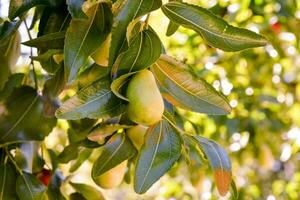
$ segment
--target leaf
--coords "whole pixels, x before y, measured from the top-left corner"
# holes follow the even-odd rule
[[[39,5],[54,6],[52,7],[57,6],[60,2],[60,0],[12,0],[10,1],[9,12],[9,16],[10,20],[12,20],[18,16],[19,16],[30,9],[31,8],[36,6]]]
[[[111,24],[112,14],[108,4],[104,3],[100,3],[102,4],[97,4],[88,11],[87,14],[89,18],[88,20],[84,20],[72,19],[69,27],[66,34],[64,51],[65,55],[65,61],[64,59],[65,69],[65,75],[68,79],[68,82],[70,82],[75,78],[78,71],[87,62],[88,58],[96,49],[100,47],[105,40],[111,29]]]
[[[98,143],[101,144],[105,143],[106,138],[110,136],[114,133],[120,129],[128,128],[132,127],[130,126],[118,124],[99,124],[99,125],[92,129],[88,136],[86,137],[90,140]]]
[[[63,182],[63,178],[61,173],[59,171],[55,171],[51,177],[50,182],[47,189],[47,196],[49,200],[65,200],[67,199],[63,196],[61,191],[60,188]]]
[[[73,19],[86,19],[88,18],[85,14],[82,9],[82,6],[85,1],[86,0],[67,0],[68,9]]]
[[[220,94],[211,86],[203,79],[198,77],[194,77],[188,70],[187,66],[166,55],[162,55],[160,58],[151,68],[161,88],[162,95],[171,103],[176,106],[189,110],[196,112],[211,114],[226,114],[230,112],[231,108],[225,97]]]
[[[153,30],[149,29],[138,33],[134,38],[130,41],[128,50],[120,55],[116,61],[112,69],[112,73],[113,77],[119,76],[128,73],[138,71],[144,69],[148,67],[156,61],[160,57],[163,48],[160,40],[156,33]]]
[[[68,163],[68,162],[77,158],[79,153],[83,151],[85,148],[80,145],[80,142],[75,142],[77,143],[72,143],[65,147],[62,152],[58,155],[58,161],[61,163]]]
[[[61,32],[50,33],[27,41],[22,43],[24,45],[31,47],[35,47],[39,49],[63,49],[64,45],[64,41],[66,32],[65,31],[61,31]]]
[[[246,29],[239,28],[231,26],[225,21],[221,18],[217,16],[210,11],[195,5],[188,4],[179,2],[170,2],[163,5],[161,8],[165,15],[172,21],[185,27],[192,29],[202,36],[207,42],[210,46],[221,49],[225,51],[237,51],[249,48],[258,47],[266,45],[267,43],[266,39],[262,36]]]
[[[126,92],[121,90],[123,89],[124,91],[124,86],[130,81],[130,77],[137,72],[131,72],[133,73],[128,73],[121,76],[113,81],[111,85],[111,89],[114,94],[121,99],[122,99],[129,102],[129,99],[125,97],[122,93],[124,93]]]
[[[97,160],[95,162],[92,169],[92,178],[94,179],[98,177],[109,170],[113,168],[124,161],[130,158],[136,154],[136,150],[133,145],[130,141],[123,132],[123,133],[114,135],[114,136],[110,138],[108,142],[105,145],[101,154]]]
[[[122,102],[114,95],[110,89],[110,82],[108,77],[104,77],[96,81],[90,85],[85,87],[79,91],[76,95],[72,97],[63,103],[60,108],[56,112],[56,117],[64,119],[75,120],[73,119],[90,118],[96,119],[97,118],[103,118],[116,116],[122,113],[123,109]]]
[[[180,26],[180,25],[172,21],[170,21],[167,28],[166,36],[171,36],[172,35],[177,31]]]
[[[18,176],[17,181],[16,190],[17,194],[20,199],[21,200],[35,200],[40,199],[38,200],[45,198],[46,189],[47,189],[34,175],[24,172],[23,173],[23,174]]]
[[[15,188],[16,187],[16,183],[17,173],[13,165],[12,164],[7,162],[7,163],[1,165],[0,168],[0,199],[3,200],[16,200],[17,198],[15,191],[11,188]]]
[[[161,5],[162,4],[161,0],[127,0],[126,2],[122,3],[122,5],[119,11],[114,18],[114,21],[112,29],[112,40],[110,48],[109,57],[109,67],[113,67],[112,66],[126,43],[126,37],[127,27],[131,21],[138,17],[146,14],[154,10],[158,9]]]
[[[59,55],[63,52],[61,50],[57,49],[52,49],[50,50],[49,50],[44,53],[40,54],[41,55],[30,57],[34,60],[39,61],[43,69],[47,71],[49,73],[55,73],[60,67],[60,65],[54,61],[54,55]]]
[[[193,135],[195,136],[187,136],[190,138],[195,142],[204,153],[208,159],[209,162],[214,172],[215,180],[217,188],[220,194],[220,195],[225,196],[229,189],[231,182],[231,162],[229,157],[225,150],[215,142],[211,140],[205,138],[198,135]]]
[[[82,150],[78,156],[76,160],[72,161],[71,160],[71,165],[69,171],[71,173],[75,172],[91,155],[93,151],[93,149],[87,148],[86,148]]]
[[[45,163],[44,162],[39,155],[39,153],[38,152],[41,145],[39,143],[35,142],[28,142],[20,144],[20,148],[18,152],[19,156],[19,158],[22,157],[21,159],[25,161],[25,162],[22,167],[22,170],[30,173],[34,173],[39,172],[42,170]]]
[[[164,120],[150,127],[147,131],[145,138],[145,143],[142,147],[140,153],[138,157],[135,171],[134,184],[134,189],[136,193],[142,194],[146,192],[154,183],[170,169],[179,158],[181,154],[181,141],[180,137],[176,131]]]
[[[11,75],[6,82],[4,87],[2,91],[0,91],[0,101],[4,100],[11,95],[11,94],[15,87],[16,88],[21,86],[24,80],[25,74],[21,73],[15,73]]]
[[[51,99],[55,99],[63,90],[65,86],[66,82],[64,75],[64,68],[65,67],[61,66],[52,77],[45,82],[43,91],[43,95],[46,96]]]
[[[105,200],[104,196],[103,195],[100,191],[93,187],[86,184],[76,183],[74,183],[70,182],[70,185],[85,198],[89,200]]]
[[[50,133],[52,129],[56,124],[56,118],[47,118],[43,116],[43,103],[40,97],[34,89],[28,86],[24,86],[15,89],[10,96],[4,103],[4,113],[0,113],[0,144],[27,141],[41,141]]]
[[[100,78],[104,77],[108,75],[108,72],[106,67],[102,67],[94,63],[81,73],[78,78],[78,84],[79,88],[85,87],[85,86],[89,85]]]

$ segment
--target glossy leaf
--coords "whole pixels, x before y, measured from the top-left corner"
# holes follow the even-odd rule
[[[211,114],[228,114],[231,110],[231,108],[225,97],[219,93],[203,79],[198,77],[194,77],[188,70],[187,66],[180,62],[166,55],[162,55],[160,59],[152,66],[152,70],[158,82],[161,87],[161,91],[163,95],[168,101],[174,105],[191,111],[204,113]]]
[[[70,82],[75,78],[77,73],[79,69],[87,63],[88,58],[96,49],[100,47],[105,40],[110,30],[111,26],[112,13],[107,3],[100,3],[102,4],[97,4],[88,10],[87,14],[89,19],[85,20],[72,19],[69,27],[66,34],[64,51],[65,61],[64,59],[65,68],[65,72],[68,82]]]
[[[80,183],[74,183],[70,182],[71,186],[85,198],[89,200],[105,200],[105,199],[101,192],[95,188],[89,185]]]
[[[123,47],[127,44],[126,39],[127,26],[128,26],[131,21],[138,17],[146,14],[154,10],[158,9],[161,5],[162,4],[161,0],[127,0],[126,2],[122,3],[122,5],[118,12],[114,18],[114,21],[112,29],[112,40],[110,48],[109,59],[109,65],[111,68],[116,59],[123,49]]]
[[[195,136],[188,136],[192,138],[192,139],[199,147],[204,153],[208,159],[209,162],[214,172],[215,180],[217,188],[219,192],[222,196],[225,196],[228,191],[229,191],[231,183],[231,162],[229,157],[226,151],[219,145],[215,142],[213,141],[197,135],[193,135]]]
[[[87,19],[87,17],[83,11],[82,8],[82,6],[85,1],[86,0],[67,0],[68,9],[73,19]]]
[[[18,177],[16,181],[17,181],[16,186],[16,191],[18,196],[20,200],[31,200],[44,199],[46,195],[46,189],[47,189],[34,175],[24,172],[23,173],[23,174]]]
[[[171,36],[172,35],[177,31],[180,26],[180,25],[172,21],[170,21],[167,28],[166,36]]]
[[[92,178],[96,178],[126,160],[130,158],[136,154],[136,150],[133,145],[130,141],[123,132],[123,133],[114,135],[114,136],[110,138],[103,148],[103,150],[101,154],[97,160],[95,162],[92,169]]]
[[[24,45],[31,47],[35,47],[39,49],[63,49],[64,45],[64,41],[66,32],[64,31],[60,32],[50,33],[27,41],[22,43]]]
[[[43,116],[43,103],[40,96],[36,92],[34,89],[28,86],[22,86],[22,87],[15,89],[10,96],[4,103],[6,113],[0,113],[0,143],[3,144],[9,142],[34,141],[39,141],[43,140],[45,136],[49,134],[56,123],[56,118],[47,118]]]
[[[133,73],[128,73],[121,76],[114,80],[111,85],[111,89],[114,94],[121,99],[122,99],[129,102],[129,99],[125,97],[125,90],[124,86],[130,81],[130,77],[137,72],[131,72]]]
[[[16,187],[16,185],[17,171],[16,171],[14,166],[11,164],[7,162],[7,163],[1,165],[0,168],[0,199],[3,200],[16,200],[17,198],[17,196],[14,189],[12,189]]]
[[[192,29],[198,33],[206,40],[208,44],[216,48],[221,49],[225,51],[237,51],[249,48],[264,46],[267,42],[265,38],[262,36],[246,29],[239,28],[231,26],[225,21],[221,18],[217,16],[210,11],[195,5],[188,4],[179,2],[170,2],[163,5],[162,10],[167,17],[172,21],[184,27]]]
[[[109,78],[105,77],[96,81],[90,85],[80,90],[77,94],[66,101],[62,104],[60,108],[56,111],[56,115],[58,118],[69,119],[93,118],[103,118],[117,116],[123,112],[122,105],[121,101],[114,95],[110,89],[110,83]]]
[[[134,184],[134,191],[140,194],[144,193],[162,176],[170,169],[179,158],[181,154],[181,141],[180,137],[176,131],[169,125],[167,121],[163,120],[158,123],[150,127],[147,131],[145,138],[145,143],[142,147],[140,153],[138,157],[135,171]]]
[[[113,77],[119,76],[128,73],[141,70],[147,68],[157,60],[160,56],[162,52],[162,43],[157,35],[152,29],[148,29],[138,33],[135,37],[133,37],[129,44],[128,50],[120,55],[113,66],[112,71]]]

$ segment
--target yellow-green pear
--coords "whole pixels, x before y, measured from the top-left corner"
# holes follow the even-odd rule
[[[135,126],[130,128],[126,130],[126,132],[129,138],[135,147],[139,150],[140,150],[142,145],[143,145],[144,141],[144,137],[147,131],[148,127],[141,125],[137,125]]]
[[[160,92],[158,88],[154,77],[151,71],[147,70],[142,70],[134,75],[130,81],[128,85],[126,95],[129,100],[129,102],[127,110],[127,114],[128,118],[134,122],[148,126],[153,124],[161,120],[164,110],[164,104],[163,99]]]
[[[115,187],[121,184],[122,181],[126,172],[127,164],[127,159],[120,164],[111,169],[100,176],[94,179],[95,183],[101,187],[105,189],[110,189]]]

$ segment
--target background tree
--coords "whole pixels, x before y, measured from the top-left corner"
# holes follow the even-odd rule
[[[222,196],[235,199],[299,199],[299,193],[299,119],[299,63],[298,48],[299,3],[292,1],[200,1],[183,1],[140,0],[112,1],[108,0],[92,1],[69,0],[41,1],[17,1],[1,2],[0,49],[1,53],[0,78],[0,175],[1,199],[130,199],[139,198],[218,199]]]

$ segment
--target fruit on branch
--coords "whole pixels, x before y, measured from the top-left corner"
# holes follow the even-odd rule
[[[42,169],[36,176],[45,186],[49,186],[48,185],[51,179],[51,175],[52,175],[50,170],[44,169]]]
[[[144,137],[147,131],[148,127],[141,125],[137,125],[133,127],[126,130],[127,135],[135,147],[139,150],[140,150],[144,142]]]
[[[111,34],[109,34],[104,42],[101,46],[101,47],[96,50],[91,56],[94,59],[95,63],[101,66],[106,67],[108,66],[109,51],[111,40]]]
[[[127,167],[127,161],[128,160],[124,161],[120,164],[106,172],[100,176],[94,179],[94,182],[101,187],[105,189],[110,189],[120,185],[124,177]]]
[[[133,76],[128,85],[126,95],[129,100],[129,104],[127,110],[127,114],[129,119],[139,124],[147,125],[151,125],[161,120],[164,110],[164,104],[162,96],[156,84],[155,78],[152,73],[148,70],[143,70],[133,75]]]

